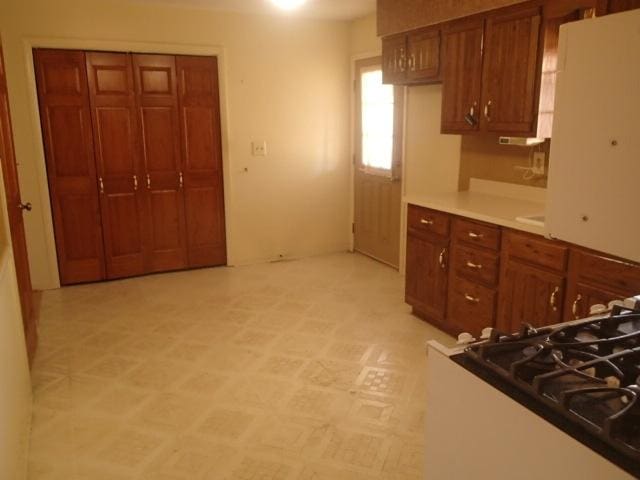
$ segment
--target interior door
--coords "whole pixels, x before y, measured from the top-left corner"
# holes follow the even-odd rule
[[[144,212],[144,198],[140,191],[141,175],[139,148],[139,131],[137,123],[134,83],[130,55],[123,53],[87,52],[86,57],[93,124],[93,129],[104,238],[107,278],[119,278],[145,273],[144,252],[144,237],[142,227]]]
[[[186,242],[186,230],[184,200],[184,178],[180,145],[176,67],[175,56],[151,55],[134,54],[133,60],[138,108],[142,139],[142,155],[145,173],[145,183],[147,191],[147,210],[149,214],[146,219],[147,243],[147,265],[151,272],[181,269],[187,265]]]
[[[14,150],[4,63],[2,52],[2,48],[0,44],[0,158],[8,210],[8,218],[19,293],[20,297],[23,322],[29,360],[33,359],[37,345],[37,331],[33,309],[33,296],[23,219],[23,211],[30,211],[31,206],[22,202],[18,180],[17,167]]]
[[[443,133],[450,133],[471,132],[479,130],[480,106],[482,87],[482,71],[484,23],[482,19],[462,22],[457,22],[443,32],[443,88],[442,121],[441,128]]]
[[[220,113],[217,57],[176,56],[178,91],[184,167],[183,176],[187,237],[188,263],[189,267],[217,266],[226,264],[226,242]]]
[[[85,53],[78,51],[36,49],[34,54],[40,112],[57,249],[60,281],[64,285],[105,279],[104,251],[96,170],[94,157],[91,112],[88,92]]]
[[[354,203],[354,249],[359,252],[397,268],[399,267],[401,201],[401,181],[402,133],[404,109],[403,105],[404,93],[403,88],[384,84],[380,57],[356,62],[355,150]]]
[[[535,136],[537,119],[536,91],[539,87],[539,78],[538,67],[541,18],[541,7],[523,9],[518,6],[513,12],[491,16],[487,19],[486,34],[484,48],[485,56],[482,88],[483,114],[481,123],[486,131]]]

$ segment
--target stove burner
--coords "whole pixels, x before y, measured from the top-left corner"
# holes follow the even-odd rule
[[[507,336],[495,330],[488,341],[474,344],[467,348],[466,355],[484,368],[489,368],[504,379],[555,410],[571,421],[580,425],[635,461],[640,461],[640,310],[618,309],[610,316],[537,329],[525,324],[519,333]]]

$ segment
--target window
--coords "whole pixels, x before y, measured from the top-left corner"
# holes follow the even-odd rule
[[[362,164],[366,167],[391,171],[393,162],[394,101],[394,86],[382,84],[382,70],[361,72],[361,94],[362,116],[361,120],[362,130]]]
[[[399,146],[402,118],[402,97],[399,90],[392,85],[386,85],[382,83],[383,79],[382,71],[379,59],[372,59],[359,65],[357,69],[356,94],[356,152],[360,169],[370,174],[397,177],[400,162],[398,158]]]

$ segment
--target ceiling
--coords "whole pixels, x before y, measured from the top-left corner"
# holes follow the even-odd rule
[[[286,12],[279,9],[268,0],[134,0],[138,3],[170,5],[192,7],[246,13],[253,13],[283,15],[334,20],[351,20],[362,17],[376,11],[376,0],[309,0],[301,7],[291,12]]]

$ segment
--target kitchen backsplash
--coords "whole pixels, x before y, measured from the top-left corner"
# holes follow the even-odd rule
[[[532,151],[531,147],[507,146],[498,144],[498,137],[489,135],[462,136],[459,179],[459,191],[469,190],[470,179],[474,178],[546,188],[547,184],[547,177],[539,177],[529,180],[524,179],[524,172],[514,167],[526,167],[530,165],[530,156]],[[545,151],[547,159],[547,171],[548,163],[550,142],[548,141],[539,147]]]

